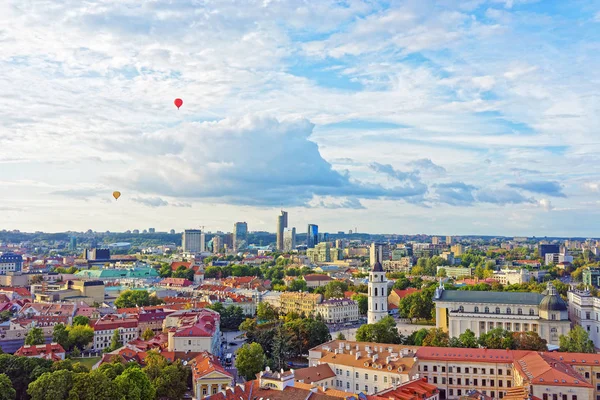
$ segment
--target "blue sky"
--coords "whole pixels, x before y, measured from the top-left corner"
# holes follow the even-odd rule
[[[599,236],[594,228],[600,221],[600,94],[600,5],[596,2],[511,0],[427,1],[325,0],[319,1],[281,0],[133,1],[7,1],[0,3],[0,179],[4,193],[0,208],[3,228],[27,230],[125,230],[152,226],[164,230],[204,226],[209,230],[230,230],[234,221],[247,220],[250,230],[274,231],[278,208],[288,209],[291,225],[303,230],[307,223],[318,223],[325,232],[357,228],[364,232],[401,233]],[[109,195],[117,189],[124,194],[116,203]],[[177,96],[185,101],[180,111],[172,103]]]

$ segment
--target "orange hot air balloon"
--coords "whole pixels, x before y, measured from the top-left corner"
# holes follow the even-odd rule
[[[178,98],[174,100],[174,103],[178,109],[183,105],[183,100],[179,98]]]
[[[121,195],[122,194],[118,191],[114,191],[113,194],[113,198],[114,196],[115,200],[118,200]]]

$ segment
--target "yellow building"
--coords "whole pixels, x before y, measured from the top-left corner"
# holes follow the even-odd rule
[[[217,357],[207,352],[202,352],[189,363],[192,371],[194,398],[199,400],[218,393],[228,388],[233,386],[233,376],[223,368]]]
[[[87,281],[79,280],[70,280],[63,284],[49,284],[45,282],[37,285],[32,285],[32,293],[34,294],[36,302],[84,302],[88,304],[98,303],[103,304],[105,297],[105,286],[103,282],[98,280]]]
[[[281,294],[280,301],[280,310],[282,314],[286,314],[290,312],[307,315],[314,314],[317,304],[321,303],[323,299],[323,296],[319,294],[300,292],[285,292]]]
[[[455,257],[459,257],[463,254],[464,250],[463,245],[459,244],[452,245],[451,247],[451,251],[454,255]]]

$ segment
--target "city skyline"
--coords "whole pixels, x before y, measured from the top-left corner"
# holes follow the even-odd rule
[[[3,52],[0,56],[0,81],[5,92],[0,109],[0,181],[4,189],[0,215],[3,228],[27,231],[121,231],[149,225],[163,231],[201,226],[227,231],[235,221],[247,221],[250,230],[272,231],[278,208],[287,210],[299,235],[310,222],[324,232],[348,231],[358,225],[360,232],[385,233],[435,232],[450,235],[477,235],[595,237],[600,219],[599,122],[600,56],[600,8],[579,2],[480,1],[474,2],[412,2],[328,1],[305,4],[250,1],[238,4],[208,1],[203,7],[187,0],[164,6],[159,3],[123,5],[116,0],[98,4],[32,2],[25,9],[14,0],[0,4]],[[175,97],[184,99],[179,111],[173,104]],[[111,196],[114,190],[122,192],[118,201]]]

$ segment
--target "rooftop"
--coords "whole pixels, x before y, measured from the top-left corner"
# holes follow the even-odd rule
[[[439,299],[434,299],[434,301],[468,303],[480,303],[503,304],[539,305],[545,295],[539,293],[519,292],[506,292],[484,291],[443,290]]]

